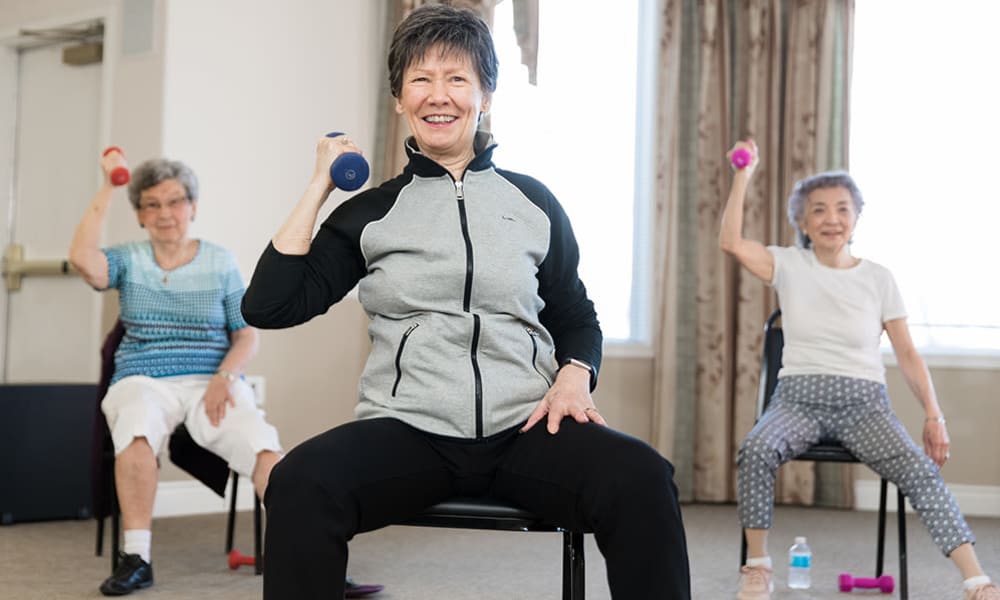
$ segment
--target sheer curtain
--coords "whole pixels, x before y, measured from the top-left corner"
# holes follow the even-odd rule
[[[776,304],[771,290],[724,255],[718,248],[719,223],[732,175],[724,154],[736,139],[755,138],[763,158],[748,196],[743,233],[767,244],[791,244],[793,239],[785,217],[785,199],[794,181],[816,171],[847,166],[848,96],[853,0],[810,1],[806,0],[661,0],[660,25],[656,229],[654,253],[659,327],[655,359],[654,444],[675,463],[677,480],[684,500],[731,501],[735,498],[735,456],[739,443],[754,424],[763,323]],[[852,502],[850,472],[839,466],[817,478],[811,463],[790,463],[779,477],[778,501],[847,506]]]

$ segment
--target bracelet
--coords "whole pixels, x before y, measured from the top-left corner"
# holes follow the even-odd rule
[[[928,417],[924,420],[927,421],[934,421],[938,423],[943,425],[946,423],[946,419],[942,416],[938,416],[940,417]]]
[[[222,369],[218,369],[215,374],[222,377],[231,383],[237,380],[238,376],[229,371]]]

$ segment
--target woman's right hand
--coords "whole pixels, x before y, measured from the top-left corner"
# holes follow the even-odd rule
[[[111,178],[111,174],[116,168],[123,167],[127,167],[127,162],[123,154],[116,150],[112,150],[102,156],[100,165],[103,173],[103,186],[110,188],[114,187]]]
[[[320,183],[325,186],[327,190],[331,191],[336,188],[330,173],[331,164],[341,155],[350,152],[362,153],[346,133],[333,137],[323,136],[317,141],[316,160],[313,177],[313,183]]]
[[[759,163],[759,153],[757,145],[753,139],[748,139],[745,141],[740,141],[736,142],[730,151],[726,153],[726,158],[730,165],[733,167],[737,174],[744,173],[748,178],[752,175]],[[744,149],[750,153],[751,159],[749,163],[744,167],[738,168],[733,164],[732,159],[735,152],[740,149]]]

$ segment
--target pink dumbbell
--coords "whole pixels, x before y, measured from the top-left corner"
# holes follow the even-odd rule
[[[731,159],[732,165],[738,169],[742,169],[751,163],[753,157],[751,151],[745,148],[738,148],[732,152]]]
[[[894,578],[890,575],[886,574],[882,575],[877,578],[855,577],[847,573],[842,573],[839,577],[839,590],[842,592],[849,592],[856,588],[869,589],[878,589],[885,594],[891,593],[894,589]]]

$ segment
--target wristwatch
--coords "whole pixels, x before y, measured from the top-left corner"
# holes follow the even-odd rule
[[[568,365],[572,365],[589,371],[592,378],[595,374],[595,371],[592,365],[588,363],[578,359],[574,358],[565,358],[561,363],[560,367],[564,367]]]

